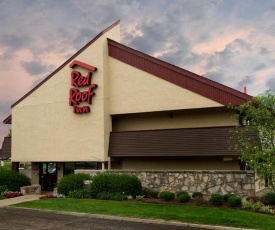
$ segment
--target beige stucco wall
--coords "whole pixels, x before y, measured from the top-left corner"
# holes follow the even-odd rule
[[[107,37],[119,42],[119,24],[105,33],[92,44],[76,57],[74,59],[97,67],[99,69],[93,74],[92,83],[98,84],[98,88],[93,91],[97,94],[92,99],[91,112],[87,114],[74,114],[68,100],[71,86],[71,73],[72,69],[67,65],[12,109],[12,128],[13,132],[12,153],[12,161],[53,161],[57,162],[68,161],[105,161],[108,159],[107,155],[109,136],[111,129],[111,122],[106,101],[108,101],[108,70],[106,66],[108,61],[107,50]],[[75,69],[80,71],[82,75],[86,76],[87,70],[79,67]],[[80,92],[88,89],[81,86]],[[88,106],[87,102],[82,105]]]
[[[230,161],[226,160],[226,161],[221,157],[176,157],[178,158],[172,157],[168,157],[164,158],[158,157],[153,158],[124,158],[117,161],[112,161],[112,169],[118,169],[129,170],[133,169],[140,170],[240,170],[239,162],[237,158],[233,158]]]
[[[206,127],[225,126],[232,126],[237,125],[237,121],[234,117],[235,111],[231,110],[226,107],[217,107],[215,108],[194,109],[188,110],[182,110],[161,112],[149,113],[130,114],[120,115],[113,116],[113,131],[119,131],[142,130],[162,129],[179,128]]]
[[[116,114],[135,113],[157,111],[165,111],[181,109],[216,107],[222,106],[221,104],[197,94],[150,74],[110,57],[109,65],[110,77],[110,114]]]

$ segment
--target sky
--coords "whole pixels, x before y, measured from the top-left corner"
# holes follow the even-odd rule
[[[121,33],[121,43],[135,49],[240,91],[246,86],[248,94],[254,96],[264,93],[267,89],[275,90],[275,0],[269,0],[158,0],[0,0],[0,144],[0,148],[4,136],[8,134],[10,125],[3,124],[3,120],[11,114],[11,105],[23,96],[99,33],[120,19]]]

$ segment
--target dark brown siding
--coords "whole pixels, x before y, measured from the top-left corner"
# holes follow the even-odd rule
[[[11,156],[11,138],[9,137],[5,137],[3,142],[2,149],[0,157],[2,158],[5,157],[10,158]]]
[[[114,41],[108,39],[108,43],[109,55],[110,56],[118,60],[135,67],[158,77],[203,96],[213,100],[227,106],[228,104],[236,105],[240,105],[244,103],[249,100],[252,100],[252,97],[248,95],[203,77],[173,65],[150,56],[128,47]]]
[[[228,149],[228,142],[230,135],[229,131],[235,127],[212,127],[210,128],[192,128],[180,129],[158,130],[135,131],[117,132],[111,132],[110,136],[109,155],[111,157],[123,157],[152,156],[234,156],[239,155],[234,151]]]

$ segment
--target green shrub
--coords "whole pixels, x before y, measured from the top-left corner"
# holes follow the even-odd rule
[[[102,200],[112,200],[121,201],[126,199],[128,197],[126,196],[122,193],[117,193],[119,192],[113,193],[112,193],[104,191],[105,192],[101,192],[97,194],[96,198]]]
[[[6,187],[5,188],[10,191],[20,191],[20,187],[25,186],[27,186],[31,184],[31,181],[29,177],[24,174],[12,171],[6,170],[2,170],[1,168],[0,173],[0,185],[3,186],[5,185]]]
[[[68,197],[73,198],[80,198],[78,199],[85,198],[91,198],[91,194],[89,190],[82,189],[78,189],[78,190],[69,191],[68,196]]]
[[[256,203],[252,203],[251,209],[254,211],[258,211],[262,208],[263,204],[259,202],[254,202]]]
[[[82,189],[84,188],[84,180],[92,180],[92,176],[91,176],[87,174],[81,173],[79,174],[71,174],[64,177],[57,183],[57,190],[59,194],[63,194],[67,196],[71,190],[72,191]]]
[[[181,191],[177,193],[176,196],[179,197],[182,195],[187,194],[187,195],[189,194],[185,191]]]
[[[147,194],[147,197],[150,198],[154,198],[158,197],[159,192],[155,190],[149,190]]]
[[[247,202],[243,202],[242,207],[244,209],[252,209],[253,205],[253,202],[251,201],[245,201]]]
[[[175,194],[171,192],[167,191],[162,191],[164,192],[160,192],[159,195],[160,198],[166,201],[168,201],[172,200],[175,196]]]
[[[265,193],[262,198],[262,202],[266,205],[275,205],[275,193],[273,192],[267,192],[269,193]]]
[[[223,203],[223,196],[220,194],[212,194],[210,198],[210,203],[216,206],[221,206]]]
[[[192,198],[194,198],[199,197],[197,196],[203,197],[203,194],[200,192],[195,192],[192,194]]]
[[[5,185],[1,185],[0,188],[0,195],[4,192],[8,191],[8,187]]]
[[[144,195],[137,195],[136,198],[136,200],[140,200],[139,201],[144,199]]]
[[[184,203],[190,201],[191,197],[189,194],[183,194],[179,196],[178,199],[179,202]]]
[[[145,188],[144,189],[143,187],[142,192],[141,194],[145,196],[147,198],[154,198],[158,197],[159,192],[158,191]]]
[[[106,192],[112,194],[120,194],[131,195],[134,197],[141,194],[142,192],[142,188],[140,180],[135,176],[130,175],[126,174],[117,174],[105,173],[101,173],[99,174],[98,174],[93,177],[93,181],[90,186],[91,192],[93,197],[97,197],[100,193]]]
[[[223,197],[223,201],[226,203],[230,197],[236,197],[236,195],[234,194],[224,194]]]
[[[230,196],[227,201],[227,204],[231,207],[236,207],[241,206],[241,202],[242,204],[241,199],[241,198],[237,196]]]

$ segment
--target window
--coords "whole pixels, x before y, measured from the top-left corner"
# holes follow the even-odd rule
[[[98,169],[98,166],[97,162],[65,162],[64,165],[64,175],[66,175],[74,173],[74,170],[77,169],[91,169],[95,170]]]

